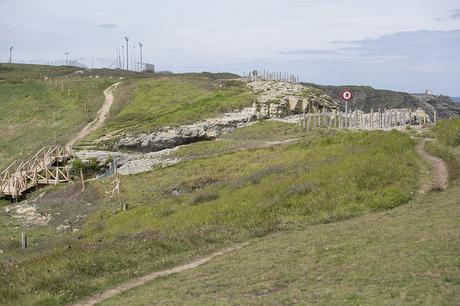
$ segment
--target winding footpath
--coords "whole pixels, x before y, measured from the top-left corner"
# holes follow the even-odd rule
[[[112,106],[114,98],[113,93],[113,89],[117,88],[120,83],[121,82],[113,84],[104,91],[105,100],[102,106],[99,110],[96,118],[85,126],[79,133],[76,137],[69,142],[69,145],[74,145],[78,141],[84,138],[102,126],[109,114],[111,106]]]
[[[123,292],[127,291],[144,284],[155,279],[177,273],[192,269],[202,265],[210,261],[216,257],[221,256],[234,251],[241,249],[250,243],[246,242],[225,249],[214,253],[208,256],[200,258],[188,263],[168,269],[156,272],[150,273],[146,275],[129,281],[121,284],[115,287],[102,292],[92,297],[85,301],[74,304],[72,306],[87,306],[94,305],[98,304]]]
[[[432,191],[440,191],[445,190],[448,186],[448,168],[443,160],[428,153],[425,149],[426,140],[422,140],[424,141],[419,142],[416,147],[416,151],[422,159],[426,160],[430,163],[434,173],[431,182],[426,184],[422,185],[419,191],[420,193],[424,194],[428,193]]]
[[[196,268],[210,261],[215,258],[240,249],[248,245],[250,243],[246,242],[217,252],[205,257],[199,258],[185,264],[161,271],[153,272],[141,277],[123,283],[115,287],[104,291],[91,297],[86,300],[73,304],[73,306],[85,306],[96,305],[124,292],[144,284],[155,279],[177,273]],[[448,168],[443,160],[432,155],[425,150],[426,139],[417,144],[416,151],[422,159],[429,162],[434,172],[430,183],[425,184],[420,188],[419,192],[425,194],[434,191],[445,190],[448,185]]]

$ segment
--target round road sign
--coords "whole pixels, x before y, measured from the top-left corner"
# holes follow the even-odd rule
[[[353,93],[349,90],[344,90],[341,95],[342,99],[346,101],[350,101],[353,97]]]

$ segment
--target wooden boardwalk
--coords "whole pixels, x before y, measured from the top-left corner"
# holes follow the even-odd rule
[[[17,160],[10,165],[7,169],[0,173],[0,197],[10,197],[16,199],[32,188],[37,188],[41,185],[56,185],[62,182],[67,182],[71,180],[70,169],[67,163],[74,156],[72,146],[52,146],[43,148],[29,160],[25,161],[21,161]]]

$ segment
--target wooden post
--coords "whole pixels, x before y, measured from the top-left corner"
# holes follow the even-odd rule
[[[310,131],[311,123],[311,115],[312,114],[308,113],[308,118],[307,127],[307,131]]]
[[[343,112],[339,111],[339,115],[338,119],[339,129],[342,129],[342,113]]]
[[[372,130],[374,126],[373,121],[374,115],[373,108],[371,108],[371,112],[370,125],[371,130]]]
[[[435,109],[434,111],[434,115],[433,118],[434,116],[434,121],[433,122],[435,126],[437,122],[437,113]]]
[[[327,112],[326,108],[323,108],[323,127],[326,128],[327,128]]]
[[[303,108],[303,128],[305,131],[306,127],[306,114],[304,106]]]
[[[313,129],[317,128],[316,127],[316,113],[312,113],[313,117]]]
[[[62,80],[61,82],[61,91],[63,94],[64,90],[64,86]]]
[[[28,247],[27,234],[24,232],[22,232],[21,235],[21,248],[23,249],[27,249]]]
[[[85,191],[85,184],[83,171],[84,170],[80,169],[80,175],[82,187],[82,191]]]

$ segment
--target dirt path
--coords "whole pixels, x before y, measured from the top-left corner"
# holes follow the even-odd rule
[[[105,100],[102,106],[99,110],[95,119],[91,122],[86,125],[79,133],[76,137],[69,142],[69,145],[73,145],[79,140],[84,138],[97,129],[102,126],[108,115],[114,99],[113,95],[112,90],[116,88],[121,83],[116,83],[108,87],[104,92]]]
[[[240,249],[244,247],[250,243],[246,242],[235,246],[224,249],[218,252],[212,254],[206,257],[200,258],[186,264],[182,265],[172,268],[148,274],[142,277],[137,278],[121,284],[116,287],[109,289],[90,298],[82,302],[77,303],[72,306],[85,306],[94,305],[102,302],[121,293],[139,286],[144,284],[152,280],[162,277],[192,269],[202,265],[208,262],[216,257],[221,256],[226,254]]]
[[[416,150],[419,156],[430,163],[434,172],[434,175],[430,183],[425,184],[420,188],[419,192],[424,194],[432,191],[436,191],[445,190],[448,185],[448,168],[443,160],[432,155],[425,150],[425,145],[426,141],[422,141],[416,145]]]

